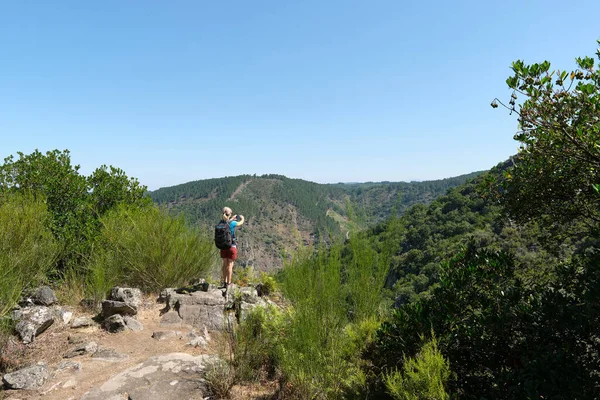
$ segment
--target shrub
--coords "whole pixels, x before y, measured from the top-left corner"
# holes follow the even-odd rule
[[[236,331],[235,358],[236,376],[243,381],[256,381],[265,376],[271,380],[275,377],[279,367],[280,347],[281,339],[285,334],[285,322],[284,315],[276,306],[269,306],[265,308],[258,307],[249,312]]]
[[[321,248],[313,255],[297,256],[282,272],[282,287],[284,294],[290,301],[293,307],[289,324],[286,328],[286,335],[281,341],[281,368],[284,382],[289,384],[299,396],[309,398],[346,398],[361,391],[366,379],[362,369],[364,365],[361,355],[378,324],[378,312],[382,299],[383,284],[387,270],[388,254],[375,252],[368,243],[368,237],[353,237],[345,245],[335,244],[328,249]],[[359,337],[366,339],[360,343]]]
[[[198,229],[186,225],[182,216],[172,217],[165,211],[151,206],[143,208],[128,206],[121,206],[100,219],[102,226],[100,243],[96,246],[88,266],[87,277],[89,295],[100,296],[116,284],[129,285],[138,287],[147,292],[155,292],[167,287],[173,287],[183,285],[194,279],[205,276],[215,264],[216,256],[212,240]]]
[[[275,278],[272,276],[264,272],[262,272],[260,276],[260,285],[261,295],[265,295],[267,296],[275,292],[277,288],[277,284]]]
[[[446,384],[450,376],[450,370],[448,362],[438,350],[436,341],[434,337],[432,340],[422,346],[420,353],[415,358],[405,359],[402,372],[395,370],[385,375],[385,384],[388,391],[395,400],[448,400],[449,396],[445,389]]]
[[[49,230],[45,226],[48,216],[46,208],[43,202],[27,195],[15,194],[5,194],[0,197],[0,319],[4,316],[15,304],[24,289],[38,285],[43,281],[55,262],[59,249]]]
[[[210,363],[207,367],[205,373],[205,379],[208,389],[219,399],[223,399],[228,398],[229,393],[234,382],[235,374],[233,369],[230,363],[223,360],[218,360]]]

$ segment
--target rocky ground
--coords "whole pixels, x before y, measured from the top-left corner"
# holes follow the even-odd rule
[[[129,399],[133,400],[184,399],[214,399],[221,398],[210,390],[207,377],[213,380],[223,375],[226,367],[222,360],[229,357],[227,334],[219,331],[209,331],[181,323],[176,326],[161,324],[166,305],[158,302],[156,297],[143,297],[135,318],[144,328],[140,330],[127,329],[117,333],[109,333],[97,323],[87,327],[73,328],[73,321],[81,317],[95,317],[77,308],[68,310],[74,314],[69,323],[59,322],[53,324],[33,341],[25,346],[23,365],[35,365],[37,361],[45,363],[48,376],[40,388],[0,391],[0,399],[11,400],[26,399],[71,400],[106,400]],[[237,400],[246,399],[271,399],[276,388],[273,382],[260,385],[247,386],[237,385],[230,391],[229,398]]]

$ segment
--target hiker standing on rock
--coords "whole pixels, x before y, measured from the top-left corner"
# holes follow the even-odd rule
[[[236,244],[237,240],[235,233],[235,228],[244,224],[244,216],[240,215],[232,215],[232,210],[228,207],[224,207],[221,221],[215,226],[215,244],[220,250],[220,255],[223,261],[222,268],[222,283],[221,287],[226,289],[230,285],[232,280],[233,264],[237,257],[237,248]]]

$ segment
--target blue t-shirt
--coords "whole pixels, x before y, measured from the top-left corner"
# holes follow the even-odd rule
[[[232,247],[237,245],[236,244],[237,239],[235,235],[235,227],[237,226],[238,222],[235,220],[229,222],[229,224],[232,236],[232,243],[233,241]]]

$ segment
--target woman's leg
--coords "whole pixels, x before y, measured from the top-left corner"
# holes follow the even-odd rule
[[[232,275],[234,260],[230,259],[227,259],[228,263],[227,264],[227,278],[226,282],[227,284],[231,284],[232,280]]]
[[[229,259],[225,258],[223,258],[222,261],[222,282],[226,284],[227,283],[228,273]]]

